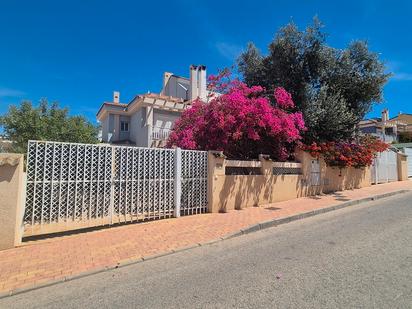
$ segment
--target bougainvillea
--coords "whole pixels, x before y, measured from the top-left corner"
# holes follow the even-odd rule
[[[177,146],[185,149],[208,150],[214,150],[223,151],[226,157],[240,159],[256,159],[259,154],[267,154],[277,160],[286,160],[301,138],[301,132],[306,129],[301,112],[289,113],[284,109],[294,107],[291,95],[281,88],[276,89],[274,95],[278,102],[276,107],[271,106],[269,98],[265,94],[265,89],[259,86],[249,87],[239,81],[222,82],[222,76],[227,77],[228,73],[224,72],[217,76],[211,76],[209,79],[222,94],[211,98],[209,103],[203,103],[198,100],[193,103],[192,107],[184,111],[181,117],[175,124],[168,141],[168,147]]]
[[[276,101],[279,107],[284,109],[293,108],[294,106],[294,102],[293,102],[291,94],[287,92],[284,88],[280,87],[279,87],[275,89],[274,94]]]
[[[301,145],[302,149],[309,152],[313,157],[318,158],[322,156],[328,166],[333,166],[341,168],[351,167],[358,168],[369,166],[372,164],[374,158],[378,152],[382,152],[388,149],[389,145],[371,136],[363,136],[359,141],[347,142],[335,142],[313,143],[310,145]]]

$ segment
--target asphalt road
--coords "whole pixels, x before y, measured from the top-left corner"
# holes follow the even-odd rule
[[[340,210],[206,246],[56,285],[0,300],[0,308],[412,308],[412,192],[394,197]]]

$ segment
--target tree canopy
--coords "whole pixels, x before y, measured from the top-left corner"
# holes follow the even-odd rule
[[[353,41],[346,49],[339,49],[331,47],[326,44],[326,35],[322,30],[322,25],[318,19],[314,17],[314,22],[302,32],[293,22],[280,29],[269,46],[267,55],[263,55],[252,42],[248,44],[246,51],[242,53],[238,59],[238,68],[248,86],[260,85],[272,92],[277,87],[282,87],[291,93],[296,105],[296,109],[302,111],[307,129],[304,137],[306,142],[319,141],[333,141],[349,139],[353,137],[358,123],[370,110],[373,103],[383,102],[383,87],[390,76],[385,70],[384,63],[380,61],[378,54],[369,50],[367,42],[363,41]]]
[[[44,140],[64,142],[89,143],[97,143],[98,128],[89,121],[84,116],[69,116],[69,110],[66,108],[60,108],[56,102],[50,104],[46,99],[42,99],[39,105],[35,106],[29,101],[24,101],[18,106],[11,106],[6,114],[0,117],[0,125],[3,126],[5,135],[13,142],[12,150],[16,152],[23,153],[27,152],[27,140]]]

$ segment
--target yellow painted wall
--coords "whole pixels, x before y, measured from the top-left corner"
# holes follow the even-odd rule
[[[24,181],[23,176],[23,155],[19,154],[6,154],[0,154],[0,250],[12,248],[21,243],[22,233],[23,201],[23,195],[24,191],[23,186]]]
[[[216,176],[213,185],[213,192],[215,204],[213,206],[214,211],[225,211],[255,206],[292,199],[299,197],[300,187],[300,180],[302,176],[296,175],[267,176],[263,175],[230,175],[226,176]]]
[[[340,170],[336,168],[327,167],[324,161],[320,160],[321,181],[319,186],[312,186],[310,181],[312,156],[305,152],[298,152],[296,155],[298,161],[302,163],[302,175],[272,175],[268,172],[268,162],[261,160],[262,163],[263,175],[225,175],[225,160],[222,158],[216,158],[209,155],[209,193],[208,198],[210,212],[223,212],[231,210],[262,205],[296,198],[306,196],[311,196],[319,194],[371,186],[370,168],[357,169],[353,168],[344,169]],[[217,163],[218,168],[215,167]]]

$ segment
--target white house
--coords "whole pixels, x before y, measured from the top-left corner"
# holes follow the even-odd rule
[[[120,92],[114,92],[113,98],[113,102],[104,102],[97,113],[97,119],[101,125],[101,136],[102,142],[133,145],[144,147],[160,147],[164,146],[175,121],[186,108],[190,107],[191,103],[198,98],[206,102],[208,96],[208,92],[206,86],[206,67],[202,65],[190,65],[190,78],[178,76],[165,71],[163,78],[163,88],[159,94],[150,93],[136,96],[128,103],[120,103]]]

